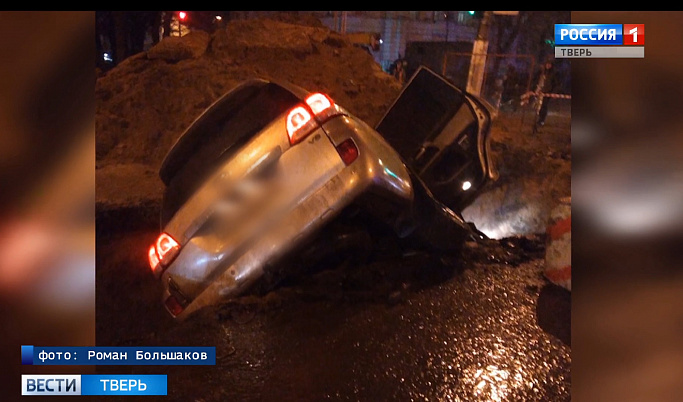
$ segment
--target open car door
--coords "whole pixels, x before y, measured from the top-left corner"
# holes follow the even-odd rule
[[[422,65],[411,78],[399,96],[375,128],[396,150],[408,165],[426,184],[436,199],[456,211],[461,211],[473,201],[488,181],[498,179],[491,158],[489,132],[491,117],[489,109],[481,100],[456,87],[439,75]]]

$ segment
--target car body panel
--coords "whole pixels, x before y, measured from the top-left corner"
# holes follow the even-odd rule
[[[182,319],[203,306],[214,303],[220,299],[240,294],[262,275],[264,267],[304,242],[362,194],[372,192],[390,198],[407,208],[412,201],[413,190],[408,171],[400,157],[380,135],[362,121],[335,104],[336,114],[296,145],[290,146],[285,128],[286,114],[281,115],[245,144],[219,167],[178,210],[163,229],[181,245],[179,253],[160,275],[164,288],[164,299],[173,294],[186,308],[177,318]],[[357,158],[347,167],[334,147],[351,138],[360,152]]]
[[[236,158],[230,160],[191,197],[166,226],[165,231],[177,240],[182,246],[181,252],[165,273],[175,276],[179,285],[199,289],[214,277],[216,266],[228,264],[236,258],[254,236],[272,223],[272,216],[286,212],[287,208],[297,204],[338,173],[344,166],[335,149],[320,128],[309,136],[312,141],[304,141],[270,161],[274,170],[269,177],[261,177],[257,168],[269,155],[278,154],[279,145],[271,148],[272,142],[265,140],[273,137],[271,130],[267,128],[263,133],[255,138],[238,153]],[[196,289],[188,296],[196,296]],[[279,120],[274,124],[285,123]],[[286,178],[286,185],[281,181]]]

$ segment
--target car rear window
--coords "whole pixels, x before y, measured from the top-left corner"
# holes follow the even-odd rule
[[[186,130],[165,158],[160,171],[160,177],[167,185],[164,195],[161,218],[164,227],[177,211],[219,165],[233,155],[238,149],[277,117],[299,102],[299,98],[289,91],[278,85],[264,81],[250,81],[227,94],[213,105]]]

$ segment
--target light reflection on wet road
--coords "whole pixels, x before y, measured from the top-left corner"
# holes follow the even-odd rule
[[[472,262],[456,272],[445,272],[419,256],[392,263],[322,272],[291,287],[282,288],[263,297],[250,296],[230,305],[204,311],[182,325],[171,325],[142,336],[137,343],[149,345],[216,345],[218,358],[217,367],[170,366],[162,368],[142,366],[130,367],[135,373],[169,373],[169,399],[202,401],[225,400],[392,400],[437,401],[570,400],[570,347],[538,326],[537,299],[546,283],[542,276],[542,260],[536,259],[515,266],[494,260],[486,264]],[[480,249],[472,261],[480,261],[489,251]],[[568,314],[563,318],[569,323],[569,311],[561,312],[550,310],[551,314]]]

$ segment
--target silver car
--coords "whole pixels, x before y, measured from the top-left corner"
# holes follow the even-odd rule
[[[198,309],[226,298],[240,295],[258,282],[267,268],[274,265],[294,250],[315,240],[317,231],[330,224],[346,207],[359,205],[387,224],[401,237],[412,236],[418,241],[440,249],[454,248],[473,232],[461,217],[435,200],[420,179],[377,131],[346,111],[325,94],[309,92],[295,86],[263,80],[251,80],[240,85],[216,101],[182,134],[167,155],[160,170],[160,176],[166,185],[161,215],[162,233],[149,249],[149,260],[152,271],[164,286],[163,303],[172,316],[183,319]]]

